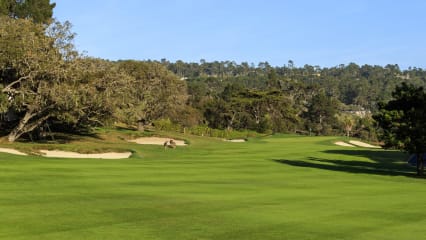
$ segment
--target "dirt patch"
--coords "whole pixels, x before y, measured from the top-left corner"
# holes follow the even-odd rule
[[[56,150],[40,150],[44,157],[68,158],[85,158],[106,159],[121,159],[128,158],[131,156],[131,152],[118,153],[116,152],[103,153],[89,154],[84,154],[73,152],[62,151]]]
[[[165,145],[163,144],[167,141],[173,140],[175,142],[176,146],[186,146],[185,142],[182,140],[177,140],[170,138],[152,137],[143,137],[132,140],[129,140],[129,142],[133,142],[138,144],[151,145]]]
[[[14,149],[8,148],[0,148],[0,152],[12,154],[16,155],[20,155],[25,156],[29,154],[27,154]]]
[[[339,141],[334,143],[336,145],[347,147],[356,147],[353,145],[349,144],[342,141]]]
[[[359,141],[352,140],[348,142],[352,143],[351,144],[362,147],[371,148],[382,148],[379,146],[377,146],[366,143]]]

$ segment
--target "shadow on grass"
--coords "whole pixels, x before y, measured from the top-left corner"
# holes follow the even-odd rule
[[[86,138],[91,138],[100,140],[102,139],[99,135],[99,134],[92,132],[79,132],[67,133],[55,132],[42,137],[33,137],[28,134],[23,135],[20,139],[17,140],[18,142],[27,143],[52,144],[64,144],[69,143],[73,141],[79,141]]]
[[[415,169],[409,166],[405,161],[407,157],[406,155],[400,152],[377,150],[327,150],[322,152],[332,155],[345,155],[344,160],[336,158],[330,159],[314,157],[309,157],[303,160],[277,159],[273,159],[275,162],[297,167],[312,168],[335,171],[359,174],[367,174],[391,176],[397,176],[416,177]],[[359,157],[367,158],[368,160],[364,161],[359,159]]]
[[[132,131],[137,131],[137,128],[129,127],[117,126],[114,128],[118,131],[123,131],[125,132],[130,131],[134,132]]]

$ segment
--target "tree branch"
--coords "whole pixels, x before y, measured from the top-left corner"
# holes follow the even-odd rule
[[[31,77],[30,73],[29,75],[21,77],[18,79],[9,84],[4,88],[2,90],[3,93],[9,93],[11,92],[18,93],[21,91],[18,91],[11,88],[14,86],[14,85],[19,83],[26,79],[29,79]]]

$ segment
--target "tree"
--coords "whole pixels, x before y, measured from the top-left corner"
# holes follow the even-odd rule
[[[124,72],[119,70],[117,64],[106,60],[84,57],[80,57],[69,62],[69,72],[73,74],[68,75],[69,80],[65,83],[63,83],[68,89],[72,98],[72,105],[68,106],[68,111],[62,113],[59,117],[61,121],[69,125],[71,124],[76,129],[87,129],[93,126],[97,126],[106,125],[117,120],[120,110],[133,107],[134,101],[130,101],[134,96],[134,88],[136,79]],[[70,87],[67,82],[74,82]]]
[[[10,5],[12,1],[10,0],[0,0],[0,15],[8,15],[9,13],[9,11]]]
[[[336,124],[337,120],[336,119],[336,115],[339,103],[335,98],[328,96],[323,92],[321,92],[314,96],[309,104],[307,108],[307,112],[305,113],[305,117],[307,120],[308,128],[314,131],[317,135],[322,134],[326,135],[330,133],[332,126]]]
[[[55,3],[50,3],[50,0],[0,0],[0,15],[7,15],[12,18],[17,19],[17,18],[22,19],[32,19],[35,23],[39,23],[48,24],[52,21],[53,9],[56,5]]]
[[[7,95],[8,101],[2,103],[18,112],[22,115],[18,124],[9,135],[9,141],[14,141],[24,133],[29,132],[33,130],[52,115],[52,108],[58,103],[51,97],[64,88],[57,87],[57,83],[62,82],[65,78],[64,63],[58,50],[54,47],[54,43],[53,39],[45,35],[43,27],[28,20],[16,19],[18,20],[2,17],[0,19],[0,45],[1,49],[0,60],[0,68],[2,71],[2,77],[1,82],[3,86],[1,90],[2,94]]]
[[[354,114],[346,113],[342,113],[338,115],[337,118],[340,123],[341,124],[346,136],[347,137],[349,138],[355,125],[356,121],[357,120],[355,115]]]
[[[154,120],[165,118],[169,118],[175,122],[181,117],[180,112],[189,111],[193,110],[186,109],[186,102],[188,98],[186,85],[185,81],[179,79],[176,75],[169,71],[161,64],[153,62],[128,61],[124,61],[118,62],[118,69],[123,72],[133,77],[135,81],[131,82],[131,87],[128,91],[127,97],[123,99],[123,104],[117,109],[116,114],[117,119],[128,124],[134,123],[138,121],[142,121],[146,123],[150,123]]]
[[[379,136],[385,143],[385,147],[389,148],[392,147],[405,151],[411,154],[416,154],[417,158],[417,175],[424,175],[424,166],[423,155],[426,151],[426,124],[424,120],[426,119],[426,94],[423,87],[416,87],[411,84],[402,83],[402,85],[396,87],[392,95],[394,99],[385,104],[386,103],[379,103],[379,112],[374,117],[384,132]]]
[[[98,69],[111,69],[110,66],[102,68],[98,66],[92,68],[88,61],[78,57],[71,44],[72,37],[68,35],[69,25],[56,23],[54,27],[49,30],[47,36],[44,26],[25,19],[13,19],[6,17],[0,17],[0,77],[0,107],[3,111],[12,112],[16,115],[16,121],[11,121],[7,124],[10,129],[8,140],[12,142],[19,138],[24,134],[29,133],[37,129],[49,119],[55,120],[65,124],[70,124],[80,126],[84,125],[99,124],[106,116],[111,115],[111,110],[109,105],[108,94],[112,89],[118,89],[117,84],[128,79],[122,75],[114,75],[105,70],[101,75]]]

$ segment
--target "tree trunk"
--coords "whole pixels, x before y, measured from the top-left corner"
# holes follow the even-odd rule
[[[144,132],[143,131],[145,130],[144,123],[140,121],[138,123],[138,131]]]
[[[33,116],[31,113],[32,112],[26,112],[25,116],[20,120],[18,126],[17,126],[10,132],[8,136],[8,140],[9,142],[13,142],[21,136],[24,132],[23,130],[26,125],[28,122]]]
[[[8,140],[9,142],[13,142],[15,141],[24,134],[32,131],[39,126],[51,116],[47,115],[39,118],[31,122],[29,121],[34,118],[38,114],[35,114],[30,111],[28,111],[20,121],[18,125],[10,132],[8,136]]]
[[[9,133],[8,137],[8,141],[11,142],[17,141],[15,140],[17,139],[23,134],[18,132],[20,131],[16,130],[18,129],[16,128],[10,133]]]

